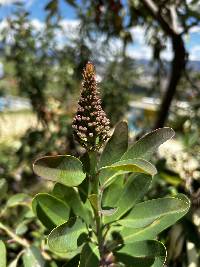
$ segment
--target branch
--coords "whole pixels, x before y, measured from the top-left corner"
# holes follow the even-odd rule
[[[178,34],[179,33],[179,29],[178,22],[177,14],[176,10],[175,5],[171,5],[169,8],[171,16],[172,26],[173,30]]]
[[[6,226],[4,226],[1,222],[0,225],[0,229],[4,230],[7,234],[9,236],[16,242],[22,245],[22,246],[27,248],[28,246],[29,248],[29,244],[27,240],[22,238],[18,236],[13,232]]]
[[[172,25],[167,21],[161,13],[160,11],[154,2],[155,1],[149,0],[141,0],[141,1],[146,7],[151,14],[160,24],[163,29],[168,35],[173,36],[179,34],[173,26],[175,23],[176,22],[172,21]],[[173,21],[173,17],[172,15],[172,19]]]

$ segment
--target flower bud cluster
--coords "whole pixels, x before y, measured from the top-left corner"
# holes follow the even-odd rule
[[[79,99],[77,112],[74,118],[72,126],[74,130],[74,135],[77,140],[82,146],[88,150],[98,150],[103,144],[109,136],[110,122],[106,115],[101,106],[101,101],[97,87],[96,75],[94,66],[92,63],[88,62],[83,72],[83,79],[81,95],[80,99]]]

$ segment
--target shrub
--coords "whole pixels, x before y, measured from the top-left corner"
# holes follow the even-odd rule
[[[134,144],[128,146],[128,127],[126,122],[122,121],[117,124],[111,137],[109,135],[109,121],[102,109],[96,82],[94,66],[88,62],[83,73],[83,86],[76,116],[73,122],[74,135],[79,144],[84,147],[86,151],[79,159],[70,155],[47,156],[36,160],[33,166],[34,172],[45,179],[56,182],[51,193],[40,193],[35,196],[32,203],[33,211],[49,232],[47,242],[50,250],[64,258],[68,258],[65,266],[99,266],[103,267],[114,266],[163,266],[166,258],[166,250],[163,244],[157,240],[157,235],[162,231],[174,223],[187,213],[190,203],[187,197],[183,194],[157,199],[143,201],[145,195],[156,172],[156,168],[148,161],[156,149],[163,143],[174,136],[174,131],[170,128],[164,128],[158,129],[146,135]],[[104,145],[103,151],[99,157],[99,152]]]

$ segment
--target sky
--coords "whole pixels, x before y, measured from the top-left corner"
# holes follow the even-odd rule
[[[151,48],[147,46],[144,36],[145,36],[145,32],[142,27],[136,26],[130,30],[134,40],[134,43],[128,46],[127,52],[129,56],[133,57],[135,59],[151,59],[152,52]],[[44,22],[45,18],[45,13],[44,8],[48,0],[18,0],[24,2],[27,9],[30,13],[30,19],[34,21],[35,24],[40,25]],[[200,26],[197,26],[191,29],[193,30],[188,35],[184,37],[187,50],[189,51],[190,56],[190,60],[200,60]],[[72,26],[79,24],[78,23],[76,15],[74,8],[67,4],[64,0],[60,0],[60,9],[63,20],[63,24],[66,26],[66,30],[70,29],[72,24]],[[11,15],[15,9],[13,4],[16,0],[0,0],[0,20],[1,22],[5,20],[5,18]],[[172,52],[169,40],[166,44],[167,48],[161,55],[164,59],[168,60],[172,60]],[[116,50],[119,44],[120,43],[116,43]],[[114,49],[114,43],[113,46]]]

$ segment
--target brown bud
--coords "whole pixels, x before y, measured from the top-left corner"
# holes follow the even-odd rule
[[[76,115],[73,121],[74,136],[80,144],[88,150],[98,150],[103,144],[109,136],[109,121],[106,116],[106,115],[101,106],[101,101],[98,90],[97,85],[94,65],[89,61],[83,71],[83,79],[81,95],[78,104],[79,104]]]

